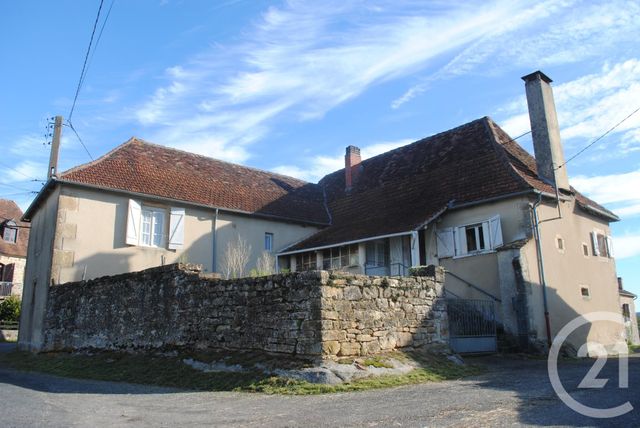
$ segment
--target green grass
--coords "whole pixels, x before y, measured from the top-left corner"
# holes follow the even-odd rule
[[[404,375],[393,375],[367,378],[339,385],[312,384],[308,382],[269,376],[258,370],[237,373],[231,372],[216,372],[206,373],[193,369],[181,361],[188,355],[172,356],[155,356],[136,354],[105,352],[91,355],[60,353],[36,354],[15,351],[10,353],[0,354],[0,363],[18,370],[42,372],[65,377],[146,384],[184,389],[214,391],[237,391],[258,392],[272,394],[316,394],[366,390],[370,389],[391,387],[460,378],[480,373],[480,368],[472,366],[458,366],[448,361],[441,356],[427,355],[412,355],[408,357],[420,363],[420,367]],[[238,363],[237,357],[234,363]]]
[[[363,360],[361,364],[364,366],[372,366],[378,368],[392,368],[394,367],[392,363],[387,359],[380,356],[373,356],[375,357],[370,357]]]

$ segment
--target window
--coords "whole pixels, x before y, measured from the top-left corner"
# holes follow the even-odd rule
[[[629,304],[623,304],[622,307],[622,313],[625,321],[629,321],[631,319],[631,315],[630,311]]]
[[[605,235],[603,231],[598,230],[594,230],[591,234],[592,248],[594,256],[598,256],[608,258],[614,258],[612,240],[611,236]]]
[[[359,264],[359,253],[357,244],[332,248],[323,250],[323,270],[334,270]]]
[[[457,227],[440,229],[436,233],[436,237],[438,257],[445,257],[471,255],[491,251],[503,245],[503,240],[501,226],[500,216],[495,216],[485,221]]]
[[[389,248],[389,240],[378,240],[367,242],[365,251],[366,257],[366,267],[384,267],[388,265],[389,257],[388,258]]]
[[[165,214],[164,210],[148,208],[142,208],[142,223],[140,244],[145,246],[162,247],[164,246],[164,236]]]
[[[5,264],[7,265],[0,264],[0,281],[5,282],[13,282],[15,264],[11,263],[13,264]]]
[[[586,257],[590,256],[589,255],[589,249],[587,244],[585,243],[582,244],[583,254]]]
[[[583,286],[580,288],[581,294],[581,295],[583,298],[584,299],[590,299],[590,291],[588,287],[587,286]]]
[[[273,240],[274,236],[273,233],[267,233],[269,232],[265,233],[265,238],[264,247],[265,251],[269,251],[269,252],[273,251]]]
[[[3,223],[2,228],[2,237],[5,242],[16,243],[17,241],[18,230],[17,226],[15,222],[11,220],[8,220]]]
[[[184,243],[184,232],[185,212],[184,208],[171,207],[170,209],[150,206],[143,206],[140,201],[133,200],[129,200],[126,236],[125,242],[130,245],[162,248],[167,247],[171,250],[179,249],[183,247]],[[167,214],[169,214],[169,223],[167,226]]]
[[[565,247],[563,238],[559,236],[557,236],[556,239],[556,246],[557,248],[560,252],[564,252]]]
[[[466,252],[468,253],[477,252],[481,251],[486,250],[485,237],[483,229],[482,224],[476,224],[465,227],[466,242]]]
[[[304,253],[296,254],[296,271],[302,271],[315,270],[317,267],[317,263],[316,256],[315,252],[308,252]]]

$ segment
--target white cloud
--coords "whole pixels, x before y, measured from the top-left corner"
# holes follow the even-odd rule
[[[603,134],[630,114],[640,98],[640,59],[634,58],[612,65],[605,64],[600,72],[583,76],[575,80],[554,86],[554,94],[561,132],[565,147],[565,154],[567,158],[591,141]],[[608,152],[608,157],[621,156],[631,152],[640,150],[640,112],[638,112],[615,129],[610,135],[622,135],[615,142],[617,150]],[[523,96],[498,109],[498,113],[509,115],[502,122],[503,128],[512,135],[518,135],[529,130],[529,119],[526,110],[526,102]],[[604,147],[611,142],[606,139],[593,148]],[[596,157],[601,160],[601,154]],[[590,159],[585,155],[584,160]]]
[[[640,214],[640,178],[640,169],[632,172],[589,177],[581,175],[576,176],[571,179],[571,183],[580,191],[584,193],[591,198],[600,203],[609,205],[615,213],[624,218],[635,216]]]
[[[626,235],[615,237],[614,242],[614,246],[615,258],[618,259],[630,258],[633,257],[640,256],[640,234],[626,234]]]
[[[304,166],[288,165],[283,165],[273,168],[272,171],[282,174],[292,176],[307,181],[316,182],[326,175],[337,170],[344,168],[344,154],[340,154],[335,156],[323,156],[319,155],[305,158],[298,163]],[[403,139],[395,141],[375,143],[361,148],[361,156],[363,160],[367,159],[413,142],[415,140],[409,139]]]

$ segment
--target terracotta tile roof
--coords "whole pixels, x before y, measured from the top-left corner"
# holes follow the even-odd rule
[[[0,199],[0,224],[7,220],[13,220],[18,227],[17,243],[10,243],[3,240],[1,235],[0,238],[0,255],[14,256],[19,257],[26,257],[29,235],[29,223],[22,222],[21,219],[23,214],[21,210],[14,201],[10,200]]]
[[[321,186],[285,176],[267,172],[145,142],[139,139],[133,138],[127,142],[93,162],[68,170],[60,175],[60,180],[158,196],[203,205],[309,223],[329,224]]]
[[[332,225],[286,250],[293,251],[324,246],[414,230],[449,207],[527,191],[537,190],[551,194],[555,193],[553,187],[537,178],[535,159],[514,141],[489,118],[485,117],[363,161],[358,181],[349,193],[345,192],[344,169],[329,174],[320,181],[328,196],[328,204],[332,217]],[[576,197],[583,201],[587,199],[578,193]],[[608,213],[605,209],[590,201],[594,205]]]

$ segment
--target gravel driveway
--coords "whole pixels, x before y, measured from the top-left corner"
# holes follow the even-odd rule
[[[525,425],[596,426],[640,426],[640,410],[612,420],[589,419],[570,410],[555,395],[548,380],[545,361],[495,357],[471,360],[486,365],[489,370],[486,374],[460,381],[450,381],[364,392],[309,396],[274,396],[244,393],[190,392],[154,387],[107,382],[67,379],[35,373],[26,373],[0,368],[0,425],[8,427],[41,426],[128,426],[355,426],[502,426]],[[618,363],[614,359],[609,361],[598,377],[610,379],[604,389],[577,389],[578,384],[591,366],[591,361],[572,362],[561,365],[561,377],[566,388],[575,399],[594,407],[612,407],[629,401],[636,409],[640,408],[640,358],[631,358],[629,362],[629,389],[618,389]],[[0,345],[5,351],[9,346]]]

